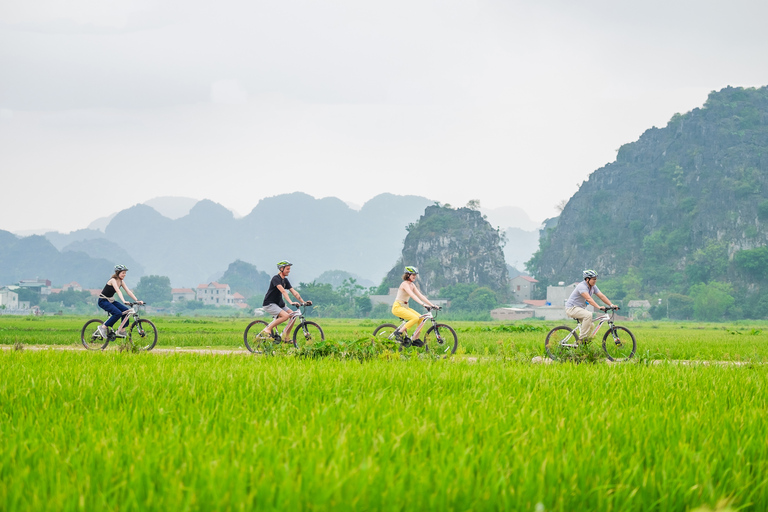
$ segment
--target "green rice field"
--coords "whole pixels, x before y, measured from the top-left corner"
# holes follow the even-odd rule
[[[768,510],[768,437],[765,433],[768,408],[768,324],[624,323],[638,338],[638,354],[633,362],[622,364],[532,364],[531,359],[544,354],[543,338],[554,323],[447,322],[458,330],[460,349],[455,357],[437,360],[386,353],[365,361],[335,357],[303,358],[280,352],[273,357],[245,354],[241,335],[249,319],[152,318],[161,334],[154,353],[71,350],[32,350],[30,345],[76,347],[84,317],[0,317],[0,440],[0,510],[609,510]],[[319,319],[327,338],[343,343],[368,337],[378,321]],[[187,350],[210,347],[217,355]]]

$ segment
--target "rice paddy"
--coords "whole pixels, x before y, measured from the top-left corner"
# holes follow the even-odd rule
[[[768,509],[768,440],[766,436],[768,328],[761,325],[626,323],[638,339],[638,355],[632,364],[531,364],[531,358],[543,355],[543,338],[554,323],[503,325],[496,323],[447,322],[459,331],[460,354],[446,361],[385,356],[362,362],[335,358],[259,357],[240,354],[246,319],[152,318],[160,333],[158,348],[183,348],[172,354],[11,349],[12,345],[76,346],[84,317],[27,319],[0,317],[0,372],[0,510],[611,510]],[[364,338],[379,322],[320,319],[327,338],[343,341]],[[218,356],[184,352],[184,346],[236,351]],[[672,364],[678,360],[737,362],[741,364]]]

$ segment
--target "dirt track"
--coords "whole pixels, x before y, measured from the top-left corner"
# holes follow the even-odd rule
[[[251,356],[256,355],[249,352],[244,348],[238,349],[185,348],[178,347],[174,348],[155,348],[150,353],[167,354],[197,354],[220,355],[234,355]],[[742,361],[709,361],[687,360],[653,360],[650,364],[657,365],[667,364],[684,365],[710,365],[733,366],[746,366],[754,363]],[[80,345],[23,345],[23,350],[41,351],[46,350],[77,351],[88,352],[85,348]],[[539,356],[537,356],[531,359],[531,364],[554,364],[553,360]],[[455,359],[471,363],[477,363],[481,358],[471,357],[456,357]],[[8,345],[0,345],[0,349],[8,351],[14,350],[14,346]],[[105,351],[117,351],[117,345],[110,345]],[[610,363],[613,364],[623,364],[621,363]]]

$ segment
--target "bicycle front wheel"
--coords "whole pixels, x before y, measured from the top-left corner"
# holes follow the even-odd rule
[[[429,328],[423,339],[425,346],[425,351],[437,356],[446,357],[454,354],[457,349],[458,343],[457,335],[453,328],[445,324],[436,324]]]
[[[552,329],[547,335],[545,342],[545,347],[547,355],[553,360],[558,361],[566,360],[573,355],[576,348],[570,345],[578,345],[578,337],[574,335],[572,329],[565,326],[559,326]]]
[[[98,330],[99,326],[103,325],[104,321],[97,319],[91,319],[85,323],[81,331],[81,341],[84,347],[89,350],[102,350],[106,348],[109,342],[108,339],[103,338]]]
[[[322,328],[315,322],[308,321],[300,324],[295,328],[293,335],[293,343],[296,348],[302,347],[306,345],[311,345],[312,343],[324,340],[324,334]]]
[[[156,327],[150,320],[144,319],[140,319],[132,325],[129,334],[129,341],[143,351],[148,351],[153,349],[157,342],[158,335]]]
[[[246,328],[244,334],[244,340],[245,346],[250,352],[261,354],[273,351],[274,340],[271,336],[262,336],[261,333],[268,325],[268,323],[262,320],[257,320],[250,323]]]
[[[636,341],[634,335],[625,327],[616,326],[612,329],[608,329],[603,338],[603,348],[608,358],[612,361],[626,361],[633,357],[636,350]]]

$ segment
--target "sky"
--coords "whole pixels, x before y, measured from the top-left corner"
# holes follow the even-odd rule
[[[381,193],[414,194],[459,207],[476,198],[484,208],[520,207],[537,223],[558,214],[557,205],[572,196],[593,171],[615,160],[617,149],[653,126],[664,127],[672,116],[702,106],[710,92],[729,86],[757,87],[768,84],[768,40],[762,23],[768,18],[768,2],[753,0],[652,0],[628,2],[617,0],[360,1],[162,0],[33,0],[0,3],[0,229],[17,232],[54,229],[63,232],[84,228],[94,220],[161,195],[213,200],[244,216],[263,198],[299,190],[318,198],[332,196],[359,205]]]

